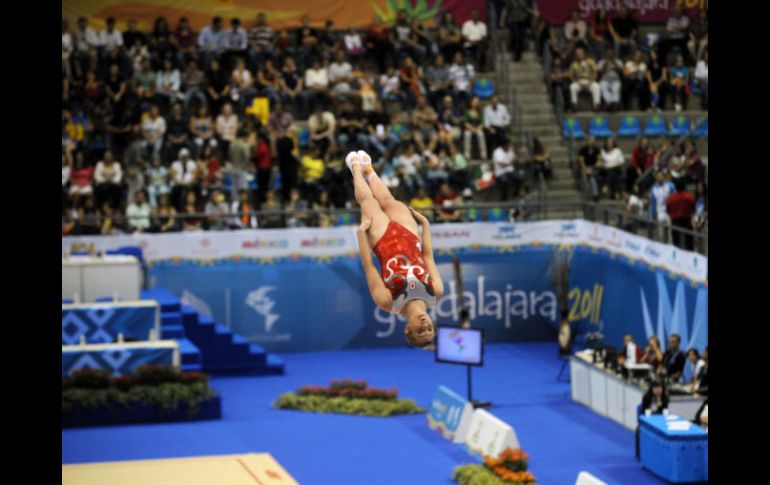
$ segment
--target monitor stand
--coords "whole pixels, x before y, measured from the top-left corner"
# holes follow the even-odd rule
[[[472,366],[467,365],[467,392],[468,400],[474,409],[481,408],[489,408],[493,405],[491,402],[475,400],[472,399]]]

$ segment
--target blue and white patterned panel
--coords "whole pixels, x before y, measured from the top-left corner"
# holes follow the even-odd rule
[[[150,331],[157,329],[160,308],[156,305],[140,306],[122,306],[118,304],[96,304],[92,306],[79,305],[75,306],[62,305],[62,345],[75,345],[80,343],[81,336],[85,336],[86,343],[111,343],[116,341],[118,334],[122,333],[125,339],[148,340]]]
[[[73,371],[86,368],[93,369],[105,369],[109,371],[115,376],[133,374],[138,366],[149,364],[158,365],[164,364],[175,365],[174,353],[178,350],[168,346],[160,347],[129,347],[116,343],[113,348],[105,349],[101,346],[96,350],[90,349],[86,346],[76,349],[62,351],[62,377],[70,375]]]

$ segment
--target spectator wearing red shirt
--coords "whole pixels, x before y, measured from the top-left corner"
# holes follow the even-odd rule
[[[256,167],[257,174],[258,196],[258,203],[261,204],[265,199],[267,191],[269,187],[272,171],[272,156],[269,137],[263,130],[258,135],[258,142],[253,148],[251,159]]]
[[[380,73],[385,72],[386,62],[393,59],[394,53],[394,48],[388,27],[383,24],[379,16],[375,16],[372,24],[367,31],[365,37],[365,42],[367,50],[373,53],[378,65],[378,70]]]
[[[454,206],[457,195],[455,194],[447,183],[443,183],[440,187],[439,195],[435,198],[435,206],[444,207],[436,211],[436,217],[439,222],[452,222],[460,220],[462,214],[457,210],[448,210],[445,208]]]
[[[677,228],[692,230],[692,218],[695,212],[695,198],[691,193],[687,192],[684,181],[680,179],[675,182],[676,192],[669,197],[666,203],[667,211],[669,215],[673,226]],[[693,250],[693,238],[691,234],[684,234],[674,229],[672,236],[674,245],[682,249]]]
[[[643,137],[639,144],[633,150],[631,156],[631,163],[626,172],[626,191],[632,194],[634,186],[643,173],[649,169],[654,164],[654,150],[651,149],[649,139]]]

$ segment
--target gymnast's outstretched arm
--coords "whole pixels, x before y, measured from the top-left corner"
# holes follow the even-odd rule
[[[432,245],[429,220],[410,206],[410,210],[417,223],[422,226],[422,247],[423,257],[432,281],[432,287],[436,294],[437,299],[444,295],[444,288],[443,281],[434,259]]]
[[[362,221],[357,231],[357,236],[362,264],[365,272],[370,293],[375,303],[382,309],[389,312],[392,307],[392,295],[385,285],[378,270],[373,262],[372,255],[372,251],[366,233],[371,224],[371,219],[362,215]]]

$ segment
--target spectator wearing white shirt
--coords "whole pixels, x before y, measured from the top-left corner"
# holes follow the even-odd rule
[[[706,50],[703,55],[703,58],[697,63],[694,75],[695,79],[699,86],[701,91],[701,105],[702,109],[707,110],[708,108],[708,51]]]
[[[480,14],[478,9],[473,9],[471,13],[471,18],[467,20],[463,23],[461,31],[464,43],[463,44],[477,64],[483,69],[486,64],[486,55],[488,39],[487,25],[480,20]]]
[[[449,78],[452,83],[455,100],[462,99],[465,103],[470,97],[471,88],[475,77],[475,71],[472,63],[466,62],[461,52],[457,52],[454,58],[454,62],[449,69]]]
[[[314,59],[311,67],[305,71],[304,80],[304,86],[311,94],[313,106],[321,104],[324,105],[328,104],[329,98],[328,92],[329,84],[329,79],[328,70],[324,67],[322,67],[321,63],[318,59]]]
[[[597,67],[599,79],[599,84],[604,102],[612,109],[619,107],[621,99],[623,64],[620,60],[615,58],[614,49],[608,48],[603,59],[598,63]]]
[[[489,138],[488,145],[491,151],[503,144],[504,140],[508,139],[508,131],[510,127],[511,119],[506,106],[499,102],[499,97],[495,94],[491,99],[489,104],[484,108],[483,115],[485,129]]]
[[[146,200],[144,191],[139,190],[134,196],[134,200],[126,209],[126,218],[129,231],[133,233],[139,233],[146,232],[151,226],[151,221],[152,209],[150,205]]]
[[[114,160],[112,152],[106,149],[103,155],[103,159],[96,164],[94,172],[94,192],[99,206],[108,203],[112,208],[117,207],[122,196],[122,184],[123,174],[120,164]]]
[[[166,124],[165,120],[161,115],[157,105],[152,105],[150,109],[149,115],[142,124],[143,141],[142,146],[143,153],[147,153],[151,149],[151,155],[145,158],[151,158],[159,155],[162,149],[166,128]]]
[[[62,63],[64,67],[67,78],[69,80],[72,76],[70,62],[70,58],[74,50],[74,40],[72,35],[69,30],[69,25],[66,20],[62,20]]]
[[[588,48],[587,39],[588,28],[586,22],[580,18],[578,10],[574,10],[571,14],[571,16],[569,20],[564,23],[564,35],[570,46],[570,51],[577,47]]]
[[[360,33],[356,31],[351,24],[348,31],[344,36],[344,42],[348,55],[354,58],[358,58],[362,56],[367,52],[362,39]]]
[[[257,226],[257,219],[255,213],[254,215],[255,208],[250,200],[249,191],[245,189],[238,191],[238,200],[236,200],[231,204],[230,213],[231,214],[230,223],[232,227],[237,229],[256,228]]]
[[[501,200],[506,201],[518,194],[520,183],[514,164],[515,158],[515,154],[511,140],[505,140],[502,145],[495,149],[493,153],[494,172],[495,182],[500,188],[501,196]]]
[[[248,40],[248,33],[241,25],[239,18],[233,18],[230,23],[230,27],[224,31],[224,45],[223,64],[226,69],[233,67],[233,60],[238,57],[246,57],[249,45]]]
[[[100,32],[100,43],[106,53],[116,48],[123,46],[123,38],[121,32],[115,28],[115,20],[112,16],[106,19],[106,28]]]
[[[172,201],[175,207],[180,207],[183,201],[184,194],[191,188],[196,181],[196,172],[197,164],[190,156],[190,151],[186,148],[182,148],[178,155],[178,159],[171,164],[170,175],[172,187],[171,192]]]
[[[330,65],[328,69],[328,78],[331,89],[333,99],[346,99],[347,95],[351,93],[351,84],[353,80],[353,73],[351,64],[345,59],[345,54],[342,50],[338,50],[335,55],[335,60]]]
[[[163,62],[163,69],[157,73],[156,82],[155,93],[168,105],[177,100],[183,100],[184,96],[181,92],[181,77],[179,72],[173,65],[172,60],[167,58]]]
[[[211,196],[204,209],[207,216],[208,225],[208,229],[221,231],[228,229],[228,222],[230,211],[224,194],[220,191],[216,189],[212,191]]]
[[[656,172],[656,182],[652,187],[650,193],[649,216],[659,222],[666,223],[670,222],[670,218],[667,211],[667,201],[670,195],[675,192],[675,188],[672,182],[667,180],[663,171]]]
[[[147,169],[146,173],[147,189],[150,206],[156,209],[158,198],[162,195],[169,194],[171,190],[169,186],[169,169],[161,163],[160,157],[156,157],[152,159],[152,165]]]
[[[218,145],[221,149],[222,157],[229,157],[229,146],[236,138],[239,127],[239,120],[237,115],[233,111],[231,103],[225,103],[222,107],[221,113],[217,117],[215,123],[215,129],[218,140]]]
[[[81,79],[85,73],[90,69],[96,69],[98,56],[98,49],[100,46],[100,40],[95,31],[88,26],[88,19],[81,16],[78,20],[78,28],[75,33],[75,58],[74,73],[76,78]]]
[[[317,104],[308,120],[308,127],[310,135],[310,140],[311,146],[318,146],[322,157],[330,147],[334,147],[336,143],[335,138],[336,119],[333,113],[329,111],[325,111],[320,105]]]
[[[647,66],[644,60],[642,50],[637,50],[632,58],[626,61],[623,72],[624,76],[623,103],[625,110],[631,110],[630,101],[632,96],[637,96],[639,103],[639,108],[646,111],[650,106],[650,97],[646,74]]]
[[[600,158],[602,170],[602,190],[605,195],[609,193],[611,198],[616,199],[618,196],[620,180],[625,162],[625,157],[622,151],[617,145],[613,138],[608,138],[605,145],[600,154]]]
[[[401,100],[400,87],[400,78],[399,74],[395,72],[393,66],[389,65],[386,72],[380,76],[379,82],[380,90],[381,90],[380,95],[385,101],[392,100]]]
[[[250,105],[252,100],[257,96],[257,92],[254,77],[247,67],[243,58],[237,56],[230,80],[231,84],[231,99],[238,105],[238,112],[242,113],[246,106]]]

